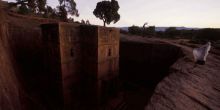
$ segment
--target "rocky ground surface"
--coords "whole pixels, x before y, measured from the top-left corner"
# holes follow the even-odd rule
[[[219,110],[220,108],[220,55],[218,50],[212,47],[206,63],[205,65],[195,65],[193,58],[192,51],[193,47],[200,46],[195,44],[184,43],[180,40],[172,40],[162,39],[148,38],[136,37],[138,36],[128,37],[122,36],[122,40],[123,39],[140,42],[152,42],[156,41],[165,42],[176,46],[181,47],[185,55],[184,57],[180,59],[170,67],[170,71],[169,75],[162,80],[156,87],[153,94],[145,108],[145,110]]]

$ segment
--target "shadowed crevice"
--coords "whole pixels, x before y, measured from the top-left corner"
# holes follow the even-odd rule
[[[125,110],[133,110],[131,109],[140,110],[144,108],[144,107],[148,102],[154,92],[154,90],[158,83],[165,77],[170,73],[170,66],[174,64],[179,58],[184,56],[184,55],[180,47],[165,43],[154,43],[156,42],[147,43],[135,42],[121,41],[120,44],[120,78],[123,82],[122,87],[123,85],[123,88],[126,93],[131,93],[125,95],[125,101],[128,103],[132,103],[132,105],[128,104],[128,109]],[[139,94],[135,96],[134,94]]]

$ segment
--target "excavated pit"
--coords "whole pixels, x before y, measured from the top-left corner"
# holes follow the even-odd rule
[[[180,47],[175,46],[167,43],[157,42],[150,42],[146,43],[129,41],[121,41],[120,44],[120,79],[122,80],[123,84],[123,88],[125,92],[124,97],[126,99],[124,99],[127,104],[127,109],[125,110],[143,110],[144,106],[146,105],[154,91],[154,89],[159,82],[165,77],[169,74],[170,66],[176,62],[179,58],[184,56],[184,55]]]

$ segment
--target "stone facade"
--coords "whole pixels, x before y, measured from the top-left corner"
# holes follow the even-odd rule
[[[45,63],[50,74],[54,78],[53,82],[56,82],[56,88],[62,90],[61,93],[57,93],[57,99],[62,98],[65,109],[91,109],[98,110],[102,100],[103,101],[108,99],[105,92],[109,92],[105,90],[107,89],[116,87],[118,73],[119,51],[119,30],[112,28],[107,28],[95,26],[81,25],[76,24],[60,23],[54,24],[46,24],[42,25],[42,32],[44,41],[45,51],[45,61],[48,61],[49,64]]]
[[[93,88],[97,88],[95,89],[85,90],[83,91],[88,91],[87,96],[90,97],[87,104],[91,104],[91,106],[98,105],[102,105],[109,97],[107,96],[114,94],[115,90],[117,87],[117,79],[119,67],[118,68],[119,58],[119,31],[113,28],[108,28],[92,26],[81,26],[81,31],[83,39],[83,71],[85,80],[89,82],[87,86]],[[90,94],[93,93],[93,95]],[[93,108],[95,107],[90,107]]]

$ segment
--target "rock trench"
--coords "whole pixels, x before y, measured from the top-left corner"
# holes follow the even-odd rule
[[[123,39],[120,43],[120,79],[122,80],[125,93],[125,102],[127,103],[127,107],[126,110],[143,110],[144,106],[148,103],[151,97],[154,92],[154,90],[157,85],[164,77],[168,76],[171,70],[170,68],[178,59],[183,57],[185,55],[184,54],[181,48],[177,46],[166,43],[158,42],[150,42],[146,43],[129,41],[123,41]]]

